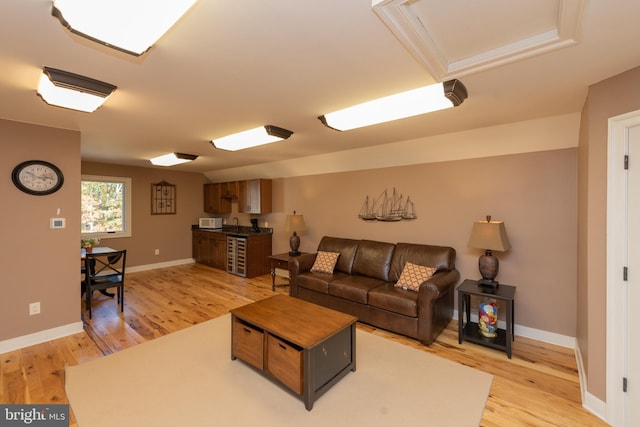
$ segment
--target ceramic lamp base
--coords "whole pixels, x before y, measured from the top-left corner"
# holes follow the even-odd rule
[[[298,250],[300,245],[300,239],[295,230],[290,238],[290,246],[291,250],[289,253],[290,256],[295,256],[300,255],[300,251]]]

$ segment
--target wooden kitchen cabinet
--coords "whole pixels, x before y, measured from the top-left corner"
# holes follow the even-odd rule
[[[194,231],[192,238],[192,254],[194,259],[196,263],[207,264],[210,257],[209,252],[209,240],[206,232],[200,231]]]
[[[272,180],[268,179],[253,179],[239,182],[239,211],[244,213],[257,214],[272,213]]]
[[[194,230],[192,241],[193,257],[196,262],[216,268],[226,270],[226,234],[215,232]]]
[[[260,234],[262,235],[250,236],[247,239],[247,277],[254,277],[270,273],[270,262],[269,258],[272,254],[272,234]]]
[[[231,182],[225,182],[221,183],[221,197],[225,199],[237,200],[239,196],[239,181],[233,181]]]
[[[213,183],[209,184],[204,184],[204,211],[208,213],[217,214],[231,213],[231,199],[222,197],[225,194],[228,187],[225,185],[224,189],[225,193],[223,191],[223,183]]]

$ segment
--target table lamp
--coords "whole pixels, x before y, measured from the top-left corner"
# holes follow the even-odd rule
[[[478,281],[478,285],[483,287],[498,288],[498,282],[494,280],[498,273],[499,267],[499,263],[497,258],[493,256],[492,251],[505,251],[510,250],[511,246],[506,233],[504,222],[500,221],[491,221],[491,216],[487,215],[485,220],[474,221],[471,235],[468,246],[473,248],[484,249],[486,254],[480,256],[478,264],[482,279]]]
[[[302,254],[299,250],[300,243],[300,239],[297,233],[303,233],[306,229],[306,227],[303,216],[304,215],[298,214],[294,210],[292,215],[287,215],[285,222],[285,231],[293,233],[290,239],[290,246],[291,250],[289,253],[290,256],[296,256]]]

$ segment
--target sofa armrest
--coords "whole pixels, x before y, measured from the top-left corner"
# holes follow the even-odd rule
[[[460,273],[455,269],[449,271],[437,273],[429,279],[420,285],[418,293],[418,316],[419,320],[418,329],[418,338],[423,344],[430,345],[437,336],[447,325],[453,317],[454,293],[455,286],[459,279]]]
[[[290,288],[289,292],[290,296],[297,297],[298,294],[297,289],[297,283],[298,275],[302,273],[310,271],[316,259],[317,253],[309,253],[289,258],[288,264],[290,276]]]

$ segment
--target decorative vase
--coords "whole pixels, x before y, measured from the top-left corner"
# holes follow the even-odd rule
[[[87,247],[85,247],[86,254],[87,253],[92,253],[92,251],[93,247],[91,246]]]
[[[495,300],[487,298],[480,302],[479,309],[479,319],[478,321],[479,331],[481,335],[487,338],[495,338],[497,335],[497,328],[498,314],[496,302]]]

